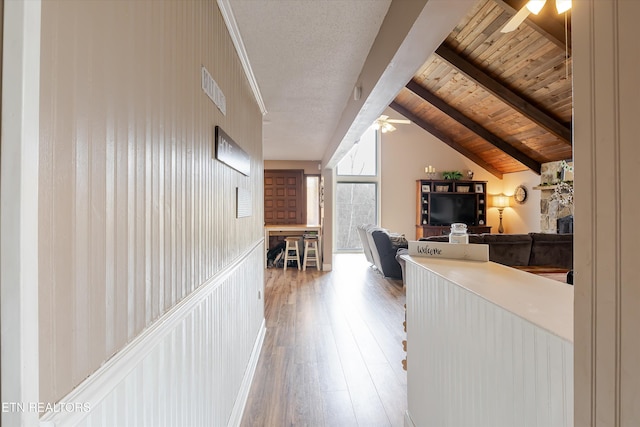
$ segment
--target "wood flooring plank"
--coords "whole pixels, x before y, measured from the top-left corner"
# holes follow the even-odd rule
[[[404,383],[401,382],[392,368],[388,363],[374,364],[368,365],[368,368],[388,418],[394,427],[402,427],[404,424],[404,413],[406,410],[406,375]]]
[[[318,367],[320,374],[320,389],[324,392],[347,391],[348,389],[336,343],[332,330],[329,328],[321,328],[318,332],[316,336],[318,344],[316,347],[316,354],[318,362]]]
[[[326,392],[322,394],[325,424],[328,427],[332,426],[351,427],[357,427],[358,425],[353,409],[348,391],[336,391]]]
[[[325,425],[322,395],[319,386],[319,374],[317,364],[313,363],[300,363],[295,365],[295,380],[293,384],[293,399],[288,403],[292,405],[291,410],[294,415],[294,426],[307,426],[312,427]]]
[[[370,267],[362,254],[337,254],[332,272],[267,269],[265,273],[265,317],[267,329],[263,346],[241,424],[243,426],[328,426],[359,426],[363,427],[384,426],[401,426],[406,408],[406,373],[402,370],[401,361],[405,356],[400,343],[405,336],[403,329],[405,295],[401,281],[386,279]]]

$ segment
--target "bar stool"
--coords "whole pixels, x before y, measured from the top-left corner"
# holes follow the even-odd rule
[[[318,251],[318,236],[304,236],[304,252],[303,271],[306,271],[307,261],[313,261],[317,270],[320,270],[319,266]],[[312,254],[309,254],[311,250]]]
[[[291,259],[297,262],[298,271],[301,269],[301,265],[299,253],[298,243],[299,237],[286,237],[285,240],[286,243],[285,248],[284,271],[286,271],[288,262]],[[290,251],[295,253],[295,257],[294,255],[290,255]]]

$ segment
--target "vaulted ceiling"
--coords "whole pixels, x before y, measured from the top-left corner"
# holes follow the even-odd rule
[[[541,163],[572,158],[572,85],[569,13],[558,15],[554,0],[549,0],[539,15],[530,15],[515,31],[504,34],[499,31],[528,0],[335,0],[330,2],[313,0],[218,0],[239,32],[233,39],[246,47],[248,69],[255,75],[254,91],[258,100],[264,99],[264,158],[270,160],[320,160],[325,167],[334,167],[379,115],[389,106],[496,176],[529,169],[539,173]]]
[[[513,32],[504,34],[499,31],[513,15],[526,4],[526,0],[480,0],[468,13],[398,94],[389,106],[496,176],[529,169],[539,174],[541,163],[572,158],[572,91],[570,37],[570,14],[558,15],[551,0],[539,15],[532,15]]]

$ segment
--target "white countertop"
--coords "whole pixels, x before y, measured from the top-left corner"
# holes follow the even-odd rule
[[[492,303],[497,305],[522,318],[568,341],[573,343],[573,313],[574,291],[573,286],[495,263],[491,262],[480,262],[420,257],[415,257],[404,255],[405,260],[423,267]]]

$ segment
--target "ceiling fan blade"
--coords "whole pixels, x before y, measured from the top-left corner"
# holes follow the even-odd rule
[[[410,120],[404,119],[387,119],[387,122],[391,123],[404,124],[410,124],[411,122]]]
[[[525,5],[510,19],[500,31],[503,33],[508,33],[513,31],[518,28],[519,25],[527,18],[530,13],[529,9]]]
[[[387,115],[380,115],[380,118],[379,116],[378,120],[385,121],[390,117]]]
[[[396,128],[388,122],[383,126],[381,128],[382,133],[392,132],[396,130]]]

